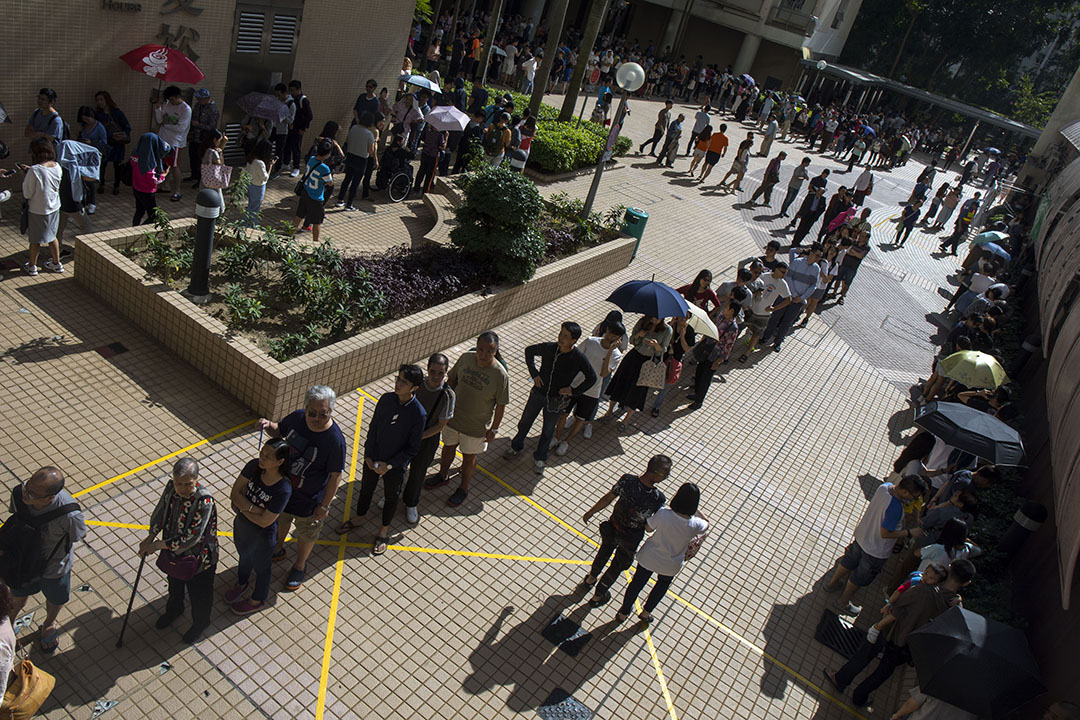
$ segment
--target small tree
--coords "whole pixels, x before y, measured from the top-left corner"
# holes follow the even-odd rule
[[[542,199],[533,182],[523,175],[504,168],[486,170],[476,175],[467,186],[463,203],[455,211],[459,225],[450,232],[452,242],[483,263],[490,264],[499,279],[513,283],[525,282],[535,274],[536,265],[544,255],[545,243],[537,228],[537,223],[543,207]]]

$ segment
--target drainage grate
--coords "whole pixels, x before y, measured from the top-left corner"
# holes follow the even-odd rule
[[[537,710],[538,715],[544,720],[591,720],[594,716],[593,712],[583,704],[572,697],[565,691],[561,689],[556,689],[551,694]]]
[[[853,622],[826,608],[818,625],[815,635],[816,640],[847,658],[851,658],[859,648],[865,637],[865,631],[855,627]]]
[[[110,358],[128,351],[128,350],[121,342],[114,342],[94,349],[104,358]]]
[[[577,655],[591,638],[591,633],[585,632],[580,625],[569,619],[559,615],[546,626],[541,634],[560,649],[572,657]]]

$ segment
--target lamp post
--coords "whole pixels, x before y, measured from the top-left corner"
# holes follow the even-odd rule
[[[622,91],[622,97],[611,126],[605,148],[600,157],[582,212],[582,220],[587,220],[596,196],[606,162],[610,159],[627,113],[627,107],[629,94],[639,89],[645,83],[645,71],[638,63],[628,62],[621,65],[616,74],[616,82]]]

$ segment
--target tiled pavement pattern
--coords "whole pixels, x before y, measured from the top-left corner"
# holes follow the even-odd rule
[[[812,639],[828,597],[816,588],[845,544],[872,488],[896,454],[906,420],[905,387],[928,366],[934,329],[923,317],[943,305],[933,291],[956,263],[929,258],[933,237],[917,232],[902,251],[884,252],[894,227],[889,223],[920,169],[916,163],[880,176],[873,196],[874,248],[844,307],[829,307],[778,354],[762,352],[727,369],[699,413],[687,414],[681,393],[671,393],[660,419],[639,416],[631,433],[600,426],[591,442],[579,439],[565,458],[552,457],[545,477],[534,476],[529,458],[501,459],[527,393],[521,348],[553,337],[564,318],[591,327],[612,307],[602,299],[623,281],[652,276],[670,283],[687,282],[705,265],[722,281],[781,224],[752,219],[758,212],[731,208],[751,193],[766,161],[754,158],[744,197],[713,196],[634,156],[606,175],[596,205],[633,204],[651,213],[639,258],[626,270],[496,329],[511,370],[513,400],[468,501],[457,510],[446,507],[447,488],[425,493],[418,528],[398,524],[387,556],[368,557],[375,516],[344,545],[325,531],[304,587],[294,595],[272,593],[269,610],[237,620],[220,604],[209,636],[194,647],[181,646],[178,631],[152,629],[163,604],[164,579],[150,563],[145,567],[123,650],[113,648],[138,565],[133,549],[166,478],[169,460],[154,461],[253,419],[247,411],[79,288],[71,277],[6,275],[0,298],[7,437],[2,458],[11,484],[47,461],[65,468],[75,491],[116,479],[81,496],[93,528],[76,566],[72,601],[62,615],[61,651],[51,658],[29,653],[59,680],[45,717],[458,718],[537,717],[537,708],[559,688],[603,718],[839,718],[871,716],[820,688],[821,667],[838,664],[838,656]],[[673,455],[676,472],[664,488],[669,497],[683,480],[699,482],[712,531],[701,552],[676,579],[650,631],[611,621],[616,605],[590,611],[574,588],[593,552],[599,518],[586,527],[580,516],[621,472],[638,472],[657,451]],[[326,235],[349,247],[378,247],[410,240],[428,230],[411,204],[375,206],[376,214],[330,214]],[[243,463],[255,455],[258,437],[249,424],[191,449],[219,501],[221,532],[232,530],[227,491]],[[336,416],[354,453],[353,437],[363,438],[375,397],[392,385],[384,378],[339,400]],[[560,611],[593,635],[576,659],[554,648],[539,632]],[[129,215],[130,200],[105,195],[95,220],[98,227],[121,226]],[[14,201],[0,227],[5,256],[22,263],[23,239],[13,230]],[[657,105],[635,102],[628,133],[639,141],[650,129]],[[878,693],[872,717],[888,717],[906,686],[897,680]],[[219,591],[229,588],[236,562],[231,540],[223,535]],[[590,177],[543,188],[584,196]],[[343,484],[332,512],[332,528],[344,516],[351,489]],[[128,351],[107,359],[93,349],[116,341]],[[883,588],[876,586],[856,598],[874,610]],[[270,197],[288,202],[292,181],[282,179]],[[793,167],[802,153],[781,142]],[[40,596],[26,608],[40,623]],[[275,567],[275,591],[289,563]],[[454,358],[472,343],[442,350]]]

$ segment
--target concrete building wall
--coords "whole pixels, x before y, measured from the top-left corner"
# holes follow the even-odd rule
[[[22,137],[27,119],[36,106],[37,91],[43,87],[51,87],[58,93],[57,108],[71,127],[73,138],[78,132],[76,113],[79,105],[93,105],[94,91],[107,89],[131,121],[133,137],[150,130],[150,91],[160,83],[129,68],[118,56],[143,44],[164,44],[167,39],[198,56],[196,63],[207,77],[198,86],[209,88],[215,101],[222,107],[236,29],[236,0],[54,0],[46,17],[40,4],[29,0],[7,0],[5,18],[0,34],[0,65],[5,71],[1,100],[14,121],[0,126],[0,139],[7,143],[15,160],[28,159],[28,143]],[[303,5],[292,76],[301,80],[314,109],[316,132],[331,118],[347,128],[353,103],[371,76],[394,92],[413,11],[412,3],[392,3],[375,0],[308,0]],[[194,86],[179,84],[188,100]],[[223,117],[235,113],[235,108],[221,107]]]
[[[663,51],[660,42],[664,35],[666,26],[673,11],[667,7],[649,2],[641,2],[632,6],[632,16],[627,26],[626,35],[632,40],[637,39],[643,49],[648,47],[650,43],[656,45],[658,54]]]
[[[791,89],[797,78],[798,62],[801,57],[799,50],[768,41],[763,41],[759,48],[750,72],[761,87],[771,87],[770,77],[779,81],[779,89]]]

